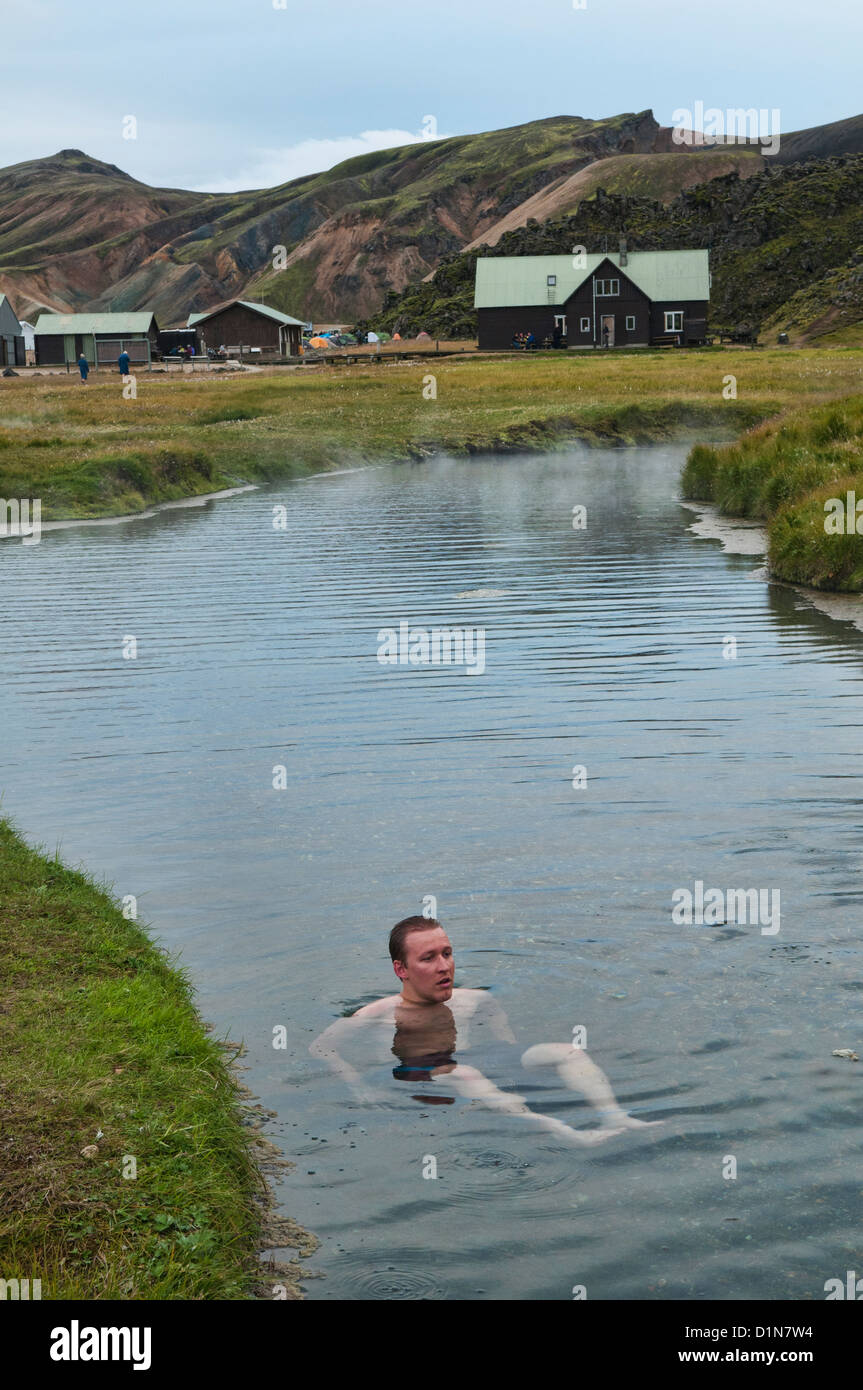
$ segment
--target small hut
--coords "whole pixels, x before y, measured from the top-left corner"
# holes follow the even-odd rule
[[[34,329],[37,364],[42,365],[63,365],[75,362],[82,353],[95,366],[115,366],[121,352],[127,351],[132,365],[149,365],[158,346],[158,326],[152,310],[144,311],[65,314],[41,313]]]
[[[6,295],[0,292],[0,368],[23,366],[26,361],[23,329]]]
[[[298,356],[304,323],[269,306],[251,301],[233,300],[206,311],[191,314],[187,321],[188,328],[195,328],[200,339],[202,351],[224,347],[230,352],[241,354],[249,352],[282,356]]]

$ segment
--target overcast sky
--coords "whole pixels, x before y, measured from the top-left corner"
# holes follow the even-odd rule
[[[598,117],[651,108],[662,124],[671,124],[674,111],[704,107],[778,109],[784,132],[860,113],[863,0],[582,0],[498,0],[146,0],[142,5],[93,0],[0,0],[0,166],[77,147],[154,185],[208,189],[261,187],[326,168],[353,154],[417,140],[432,116],[441,135],[487,130],[558,114]]]

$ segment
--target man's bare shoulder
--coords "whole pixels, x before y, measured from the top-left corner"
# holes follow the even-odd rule
[[[453,990],[449,1003],[459,1009],[472,1012],[486,1001],[486,991],[480,989],[466,988],[459,987]]]
[[[401,998],[401,994],[393,994],[363,1006],[350,1016],[352,1020],[362,1020],[385,1019],[389,1018],[394,1014],[395,1008]]]

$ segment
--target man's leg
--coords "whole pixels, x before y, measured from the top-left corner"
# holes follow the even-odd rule
[[[529,1049],[521,1057],[522,1066],[527,1070],[552,1065],[567,1087],[581,1092],[599,1114],[603,1127],[613,1127],[617,1133],[621,1128],[632,1129],[662,1123],[662,1121],[643,1121],[630,1116],[621,1108],[605,1075],[583,1050],[566,1043],[537,1044]]]
[[[591,1146],[622,1132],[626,1126],[613,1127],[609,1124],[598,1130],[577,1131],[557,1119],[532,1111],[522,1097],[502,1092],[475,1067],[458,1064],[450,1070],[437,1070],[432,1073],[432,1079],[452,1087],[460,1097],[477,1102],[485,1108],[516,1117],[531,1120],[541,1128],[567,1143],[585,1146]]]

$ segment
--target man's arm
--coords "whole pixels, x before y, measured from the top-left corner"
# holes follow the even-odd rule
[[[476,1016],[477,1025],[486,1027],[490,1035],[494,1040],[514,1044],[517,1040],[504,1010],[487,991],[477,991],[481,996]]]
[[[327,1063],[348,1085],[355,1089],[361,1086],[361,1077],[359,1072],[338,1053],[338,1047],[348,1037],[354,1034],[358,1026],[357,1015],[347,1018],[340,1018],[333,1023],[309,1045],[309,1052]]]
[[[309,1053],[325,1061],[356,1093],[365,1093],[367,1089],[361,1075],[354,1066],[342,1057],[338,1049],[366,1023],[384,1021],[393,1012],[393,1000],[388,998],[363,1007],[350,1017],[337,1019],[309,1045]]]

